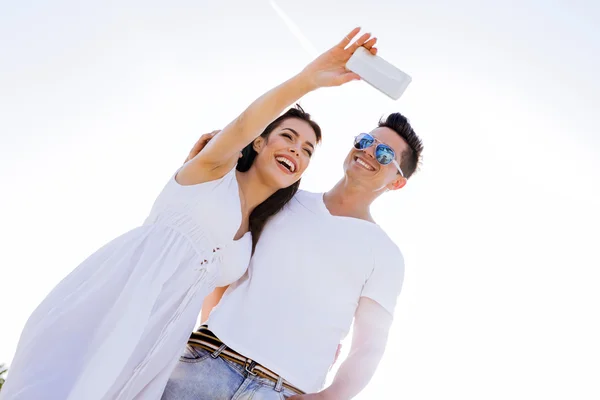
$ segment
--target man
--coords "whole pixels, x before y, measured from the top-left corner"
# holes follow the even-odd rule
[[[384,352],[396,302],[402,286],[404,267],[402,254],[381,228],[375,224],[370,212],[371,203],[386,191],[402,189],[419,164],[423,145],[405,117],[398,113],[390,115],[368,134],[359,134],[344,162],[344,177],[325,194],[299,191],[286,207],[266,224],[246,274],[228,289],[204,326],[190,338],[187,349],[170,379],[163,396],[163,400],[178,399],[351,399],[369,383]],[[349,331],[354,318],[353,335],[349,356],[341,365],[330,386],[322,390],[323,384],[339,343]],[[201,149],[209,137],[203,137],[192,151],[193,155]],[[223,291],[218,290],[213,296],[218,300]]]

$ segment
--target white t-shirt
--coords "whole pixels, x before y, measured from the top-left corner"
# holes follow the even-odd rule
[[[380,227],[375,224],[354,218],[333,216],[329,213],[323,201],[323,195],[300,191],[285,208],[266,224],[247,272],[241,279],[230,287],[209,317],[208,326],[227,346],[277,373],[294,385],[307,392],[315,392],[321,389],[334,358],[337,346],[350,330],[359,299],[364,296],[376,301],[392,314],[403,282],[404,264],[401,252]]]

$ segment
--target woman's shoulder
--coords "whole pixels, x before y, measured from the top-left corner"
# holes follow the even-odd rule
[[[185,165],[176,171],[172,176],[170,182],[173,186],[185,189],[189,189],[202,188],[209,189],[221,186],[224,183],[237,185],[236,171],[235,167],[227,169],[223,168],[218,170],[212,171],[203,176],[190,177],[185,171],[181,171],[185,168]]]

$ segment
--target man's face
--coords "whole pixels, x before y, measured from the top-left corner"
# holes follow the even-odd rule
[[[360,150],[353,147],[344,162],[344,169],[346,177],[350,180],[373,191],[381,191],[385,189],[392,190],[399,189],[405,185],[406,181],[399,173],[393,162],[386,165],[382,165],[375,159],[375,151],[377,144],[382,143],[386,144],[394,150],[395,154],[395,159],[400,165],[402,153],[409,149],[407,143],[394,131],[385,127],[381,127],[373,130],[369,133],[377,140],[373,145],[363,150]]]

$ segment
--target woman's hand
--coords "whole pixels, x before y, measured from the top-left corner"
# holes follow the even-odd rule
[[[308,65],[304,69],[300,74],[307,82],[311,90],[323,87],[338,86],[354,80],[361,79],[358,75],[346,69],[345,65],[356,50],[362,46],[370,50],[372,54],[377,54],[377,49],[373,47],[378,39],[372,38],[370,33],[366,33],[359,37],[354,43],[350,44],[353,38],[359,33],[360,28],[356,27],[335,46],[321,55]]]

